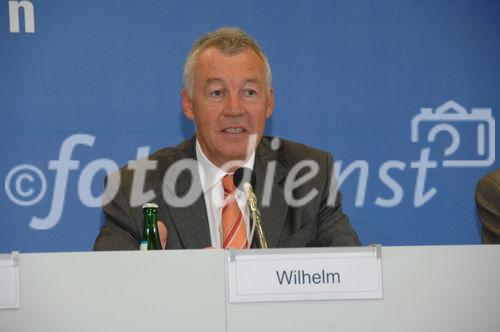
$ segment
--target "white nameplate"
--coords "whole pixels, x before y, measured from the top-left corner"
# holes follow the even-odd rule
[[[19,253],[15,252],[10,255],[1,255],[0,260],[0,309],[12,309],[20,307],[19,298],[19,273],[18,254]]]
[[[307,249],[290,253],[278,253],[274,250],[269,252],[260,251],[256,254],[247,251],[229,252],[230,258],[228,273],[229,287],[229,299],[230,303],[245,302],[289,301],[322,300],[357,299],[375,299],[382,298],[382,283],[380,246],[349,249],[345,248],[329,249],[307,253]]]

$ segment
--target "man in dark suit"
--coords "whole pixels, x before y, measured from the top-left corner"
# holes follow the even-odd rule
[[[141,204],[149,200],[158,204],[158,219],[164,245],[168,249],[204,248],[209,247],[226,248],[226,239],[242,231],[243,237],[248,236],[250,228],[249,214],[244,203],[246,196],[240,192],[227,192],[227,185],[222,182],[240,166],[253,168],[257,179],[255,188],[262,216],[264,230],[269,247],[343,246],[360,245],[359,239],[341,208],[341,195],[337,192],[332,173],[333,163],[330,154],[304,145],[263,136],[266,119],[271,116],[274,106],[274,94],[271,83],[271,71],[266,57],[256,42],[244,32],[235,28],[223,28],[202,37],[194,44],[185,65],[182,97],[183,113],[196,124],[196,136],[172,148],[166,148],[109,176],[104,205],[105,224],[95,242],[94,250],[137,250],[142,235],[143,223]],[[237,214],[234,223],[236,230],[224,231],[226,212],[237,205]],[[225,195],[232,197],[231,202]]]

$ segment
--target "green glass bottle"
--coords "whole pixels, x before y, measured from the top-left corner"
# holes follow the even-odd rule
[[[161,243],[159,237],[158,227],[157,222],[157,215],[158,205],[154,203],[147,203],[143,205],[144,224],[143,237],[140,246],[140,250],[161,250]]]

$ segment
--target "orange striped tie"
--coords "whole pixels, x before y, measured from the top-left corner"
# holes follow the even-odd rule
[[[235,199],[235,188],[233,181],[233,175],[227,175],[222,178],[222,182],[224,190],[224,205],[222,211],[222,224],[223,246],[224,249],[241,249],[247,247],[247,242],[246,227],[244,222],[242,213]]]

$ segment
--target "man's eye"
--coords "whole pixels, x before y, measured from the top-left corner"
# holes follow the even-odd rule
[[[252,89],[248,89],[244,91],[244,93],[246,96],[253,97],[257,95],[257,91],[256,91]]]
[[[214,97],[218,97],[222,96],[223,93],[222,90],[217,90],[213,91],[209,94]]]

